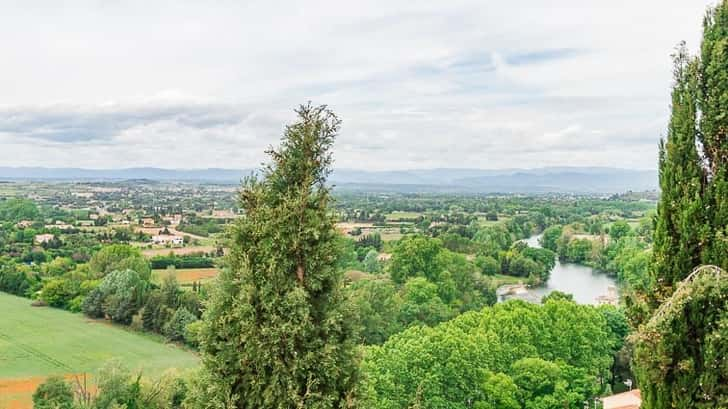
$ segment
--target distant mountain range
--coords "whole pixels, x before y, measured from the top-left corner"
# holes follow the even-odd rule
[[[546,167],[548,168],[487,170],[479,169],[434,169],[387,171],[371,171],[336,169],[330,179],[331,183],[344,190],[424,192],[533,193],[619,193],[629,191],[655,190],[658,186],[657,172],[652,170],[636,170],[600,167]],[[172,169],[150,168],[100,169],[23,167],[0,167],[0,179],[11,180],[67,180],[90,181],[134,180],[143,179],[158,181],[187,181],[225,183],[239,183],[243,177],[252,173],[254,169],[235,170],[231,169]]]

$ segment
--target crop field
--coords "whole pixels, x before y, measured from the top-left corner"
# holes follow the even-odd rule
[[[146,257],[163,256],[169,255],[171,253],[177,255],[187,255],[199,253],[209,253],[213,252],[217,249],[212,246],[190,246],[192,247],[172,248],[167,248],[145,249],[142,250],[142,254]]]
[[[197,269],[175,269],[175,275],[179,283],[183,285],[190,284],[195,281],[203,281],[211,279],[215,277],[219,274],[219,270],[216,268],[199,268]],[[164,276],[167,274],[169,270],[163,269],[153,270],[153,276],[156,282],[161,282]]]
[[[86,319],[83,315],[45,307],[32,307],[29,300],[0,292],[0,409],[22,409],[31,407],[30,398],[35,388],[45,377],[55,374],[70,376],[83,373],[92,373],[112,358],[119,359],[130,368],[152,376],[160,374],[170,368],[184,369],[197,366],[199,362],[197,355],[174,345],[163,343],[153,336],[129,331],[106,323]]]
[[[418,217],[422,216],[422,213],[417,212],[395,211],[386,215],[386,221],[396,221],[416,219]]]

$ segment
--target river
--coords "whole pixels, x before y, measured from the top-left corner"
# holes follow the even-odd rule
[[[551,273],[549,280],[545,285],[527,290],[528,294],[520,297],[532,300],[540,300],[541,297],[551,292],[556,290],[573,295],[575,301],[582,304],[597,304],[597,297],[608,295],[610,287],[616,289],[617,285],[614,279],[603,273],[598,272],[587,266],[569,263],[562,263],[557,259],[555,266]],[[539,248],[541,247],[539,240],[541,236],[537,235],[524,240],[529,246]],[[505,296],[501,297],[502,301],[512,296]]]

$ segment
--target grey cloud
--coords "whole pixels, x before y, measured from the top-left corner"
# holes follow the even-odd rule
[[[244,121],[250,114],[228,106],[199,104],[183,104],[167,105],[146,104],[142,105],[80,106],[57,105],[49,107],[26,107],[0,108],[0,132],[22,137],[60,143],[89,142],[101,142],[108,141],[126,130],[159,122],[170,121],[182,126],[202,130],[237,125]]]

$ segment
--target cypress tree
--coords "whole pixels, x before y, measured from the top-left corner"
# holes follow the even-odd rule
[[[349,406],[358,368],[353,311],[342,293],[342,275],[337,269],[337,234],[329,208],[331,197],[325,181],[331,170],[332,159],[331,148],[341,122],[327,107],[308,104],[297,109],[298,121],[286,127],[280,148],[267,150],[272,162],[263,168],[262,176],[245,178],[238,201],[244,213],[232,230],[233,245],[229,259],[230,268],[223,271],[206,310],[200,339],[204,370],[193,400],[195,406],[210,408],[341,408]]]
[[[674,55],[674,84],[672,94],[672,113],[668,129],[667,140],[661,141],[659,156],[659,172],[661,195],[658,205],[654,238],[654,266],[652,278],[655,291],[651,296],[653,307],[670,295],[675,284],[683,279],[700,263],[701,247],[701,236],[705,235],[706,223],[702,201],[704,181],[704,172],[696,143],[697,117],[697,68],[696,61],[690,57],[683,43]]]
[[[684,280],[699,264],[713,264],[728,269],[728,0],[724,0],[714,9],[709,11],[704,22],[704,36],[700,58],[690,58],[683,45],[675,56],[675,83],[672,95],[672,111],[667,140],[660,146],[660,184],[662,191],[655,225],[652,305],[653,315],[633,338],[635,342],[634,369],[642,390],[643,408],[724,408],[728,403],[728,364],[725,357],[728,350],[728,283],[725,273],[713,267],[700,269],[714,273],[694,276],[691,280]]]
[[[700,74],[700,89],[699,108],[701,113],[699,139],[703,148],[709,181],[706,191],[706,210],[711,226],[711,231],[706,240],[706,249],[703,255],[703,263],[714,264],[728,270],[728,1],[724,1],[708,12],[704,21],[704,31],[701,51]]]

